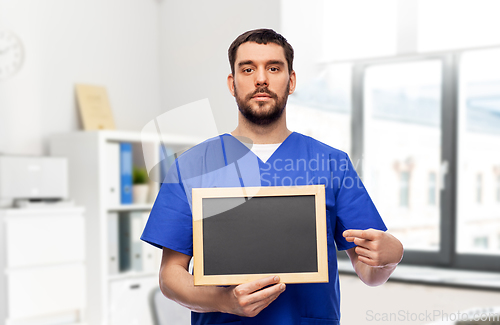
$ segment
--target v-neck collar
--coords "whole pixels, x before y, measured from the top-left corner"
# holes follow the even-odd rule
[[[257,158],[260,164],[265,164],[269,162],[274,159],[276,155],[288,141],[296,132],[294,131],[292,131],[279,146],[267,160],[266,162],[263,162],[253,151],[249,149],[249,150],[253,156],[254,155]],[[248,147],[237,138],[231,134],[229,133],[225,133],[225,135],[227,135],[233,138],[239,142],[242,146]]]

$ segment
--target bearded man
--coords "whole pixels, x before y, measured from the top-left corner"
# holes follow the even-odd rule
[[[141,239],[164,250],[160,271],[160,288],[165,296],[192,310],[192,324],[253,324],[257,325],[298,324],[340,324],[340,294],[336,250],[346,250],[356,272],[362,281],[371,286],[383,284],[403,257],[403,248],[400,242],[388,232],[378,212],[345,153],[304,135],[288,130],[286,122],[286,105],[288,96],[295,91],[296,75],[293,69],[293,49],[283,36],[270,29],[259,29],[246,32],[234,40],[228,51],[231,72],[227,78],[228,89],[235,98],[238,108],[238,125],[234,131],[209,140],[187,151],[177,159],[159,193]],[[329,279],[329,283],[283,284],[277,275],[234,286],[194,286],[193,276],[187,271],[193,252],[191,201],[191,189],[198,187],[273,186],[306,185],[325,184]],[[324,168],[315,168],[306,163],[302,165],[292,162],[309,161],[322,156]],[[247,138],[253,143],[250,149],[239,140]]]

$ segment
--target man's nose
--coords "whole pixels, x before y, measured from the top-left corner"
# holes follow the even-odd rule
[[[268,86],[268,80],[267,75],[263,69],[259,69],[256,74],[255,85],[258,87],[264,86]]]

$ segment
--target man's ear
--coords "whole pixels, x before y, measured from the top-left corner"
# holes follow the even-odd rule
[[[290,95],[295,91],[296,83],[296,76],[295,71],[292,70],[289,81],[290,79],[289,95]]]
[[[235,96],[234,87],[234,78],[232,74],[229,74],[227,78],[227,85],[229,90],[233,97]]]

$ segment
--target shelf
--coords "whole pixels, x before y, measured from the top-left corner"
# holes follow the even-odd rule
[[[153,203],[148,203],[144,204],[132,204],[122,205],[110,207],[107,208],[108,211],[118,211],[116,212],[124,211],[128,211],[147,210],[151,210],[153,205]]]
[[[149,202],[142,204],[121,204],[121,196],[112,196],[109,189],[120,189],[117,185],[121,181],[112,172],[120,170],[120,161],[117,156],[115,143],[132,143],[132,164],[145,167],[151,170],[160,160],[160,146],[164,140],[166,146],[173,146],[173,150],[180,150],[199,142],[186,137],[152,134],[144,134],[137,132],[104,130],[106,131],[78,131],[52,136],[50,140],[50,151],[52,156],[62,156],[68,159],[69,181],[69,191],[71,198],[86,208],[85,228],[88,229],[85,248],[87,259],[87,269],[86,276],[87,282],[94,285],[87,286],[85,320],[89,324],[112,324],[135,323],[143,325],[153,325],[146,295],[158,286],[158,273],[162,252],[146,243],[134,241],[134,249],[138,249],[139,243],[142,257],[147,255],[149,260],[143,260],[142,271],[128,271],[120,273],[109,273],[109,270],[117,270],[116,259],[110,259],[111,256],[119,258],[120,248],[120,231],[118,222],[127,211],[136,214],[131,221],[130,228],[133,238],[138,239],[151,209],[160,184],[151,182]],[[139,291],[126,285],[130,280],[132,284],[141,283]],[[133,308],[129,308],[131,301],[135,304]]]
[[[63,216],[69,214],[79,213],[83,214],[85,212],[85,208],[79,206],[65,207],[67,206],[62,207],[54,206],[53,207],[35,208],[21,208],[5,209],[1,209],[2,213],[4,213],[6,218],[10,218],[17,219],[23,217],[27,217],[32,218],[35,214],[37,217],[44,216]]]
[[[195,137],[186,135],[182,135],[166,134],[160,135],[153,133],[145,133],[129,131],[113,130],[101,130],[97,131],[76,131],[65,134],[61,136],[71,136],[86,137],[89,135],[97,135],[107,141],[126,142],[163,142],[169,145],[196,145],[206,140],[206,138]]]

